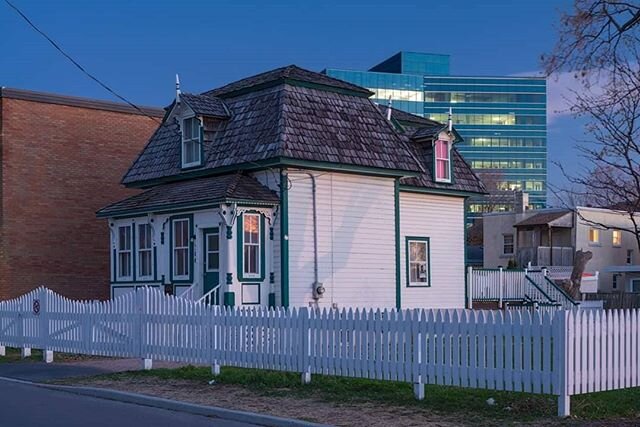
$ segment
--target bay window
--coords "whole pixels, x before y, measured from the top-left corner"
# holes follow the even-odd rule
[[[172,279],[175,280],[188,281],[191,276],[191,251],[190,242],[191,238],[190,233],[190,218],[177,218],[172,220],[172,266]]]
[[[260,276],[261,266],[260,253],[261,255],[261,223],[259,214],[243,214],[243,277],[255,278]]]
[[[137,250],[137,257],[138,269],[137,274],[139,279],[151,279],[153,275],[153,265],[152,242],[152,230],[150,224],[138,224],[138,234],[137,239],[138,243]]]
[[[117,273],[117,279],[122,280],[128,280],[132,279],[132,227],[130,224],[125,226],[119,226],[117,236],[117,255],[116,259],[117,265],[116,269]]]

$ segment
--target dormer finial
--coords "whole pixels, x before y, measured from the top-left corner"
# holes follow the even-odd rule
[[[391,105],[392,107],[392,101],[391,97],[389,97],[388,102],[386,118],[390,121],[391,120],[392,110]]]
[[[452,109],[450,106],[448,116],[448,132],[451,133],[452,131]]]
[[[181,95],[180,87],[180,83],[179,76],[180,75],[176,74],[176,103],[180,103],[180,93]]]

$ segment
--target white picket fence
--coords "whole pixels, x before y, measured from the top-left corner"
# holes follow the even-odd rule
[[[417,398],[424,398],[424,383],[476,388],[554,394],[559,397],[559,415],[568,415],[570,395],[639,386],[640,336],[638,310],[563,310],[551,312],[448,310],[376,310],[244,309],[213,306],[165,295],[154,289],[140,289],[108,302],[79,302],[69,300],[41,287],[15,300],[0,302],[0,345],[95,355],[142,358],[150,369],[152,359],[211,365],[216,374],[221,365],[298,372],[307,383],[313,373],[413,383]]]

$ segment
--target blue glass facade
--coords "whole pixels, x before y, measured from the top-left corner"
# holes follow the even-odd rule
[[[447,55],[402,52],[375,66],[369,71],[354,71],[331,69],[325,71],[328,75],[366,87],[373,91],[375,102],[386,104],[390,98],[395,108],[443,122],[447,121],[448,109],[452,107],[454,124],[464,140],[456,146],[476,172],[480,175],[491,190],[522,190],[528,193],[531,208],[546,207],[547,170],[546,81],[543,77],[478,77],[449,75],[449,59]],[[505,198],[488,198],[470,201],[468,217],[470,221],[481,216],[483,212],[512,209],[512,204],[496,202]]]

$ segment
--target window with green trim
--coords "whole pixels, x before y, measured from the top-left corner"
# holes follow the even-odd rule
[[[147,223],[148,224],[139,224],[138,227],[137,239],[138,243],[137,250],[137,271],[138,279],[151,279],[153,276],[152,232],[151,225]]]
[[[430,286],[430,262],[429,258],[430,244],[428,238],[407,238],[407,281],[407,286]]]
[[[190,117],[192,118],[187,118],[182,121],[182,168],[197,166],[201,165],[201,152],[202,154],[201,145],[201,125],[200,120],[196,117]]]
[[[132,225],[118,226],[117,245],[117,255],[116,259],[117,267],[117,280],[128,280],[132,279],[132,263],[133,259],[132,252]]]
[[[252,278],[260,277],[261,267],[261,240],[260,236],[262,231],[261,228],[260,214],[251,214],[245,213],[243,216],[243,277]]]
[[[173,220],[172,227],[172,245],[173,279],[182,280],[189,279],[191,265],[190,261],[191,257],[190,250],[190,237],[189,233],[190,229],[190,221],[187,217]]]

